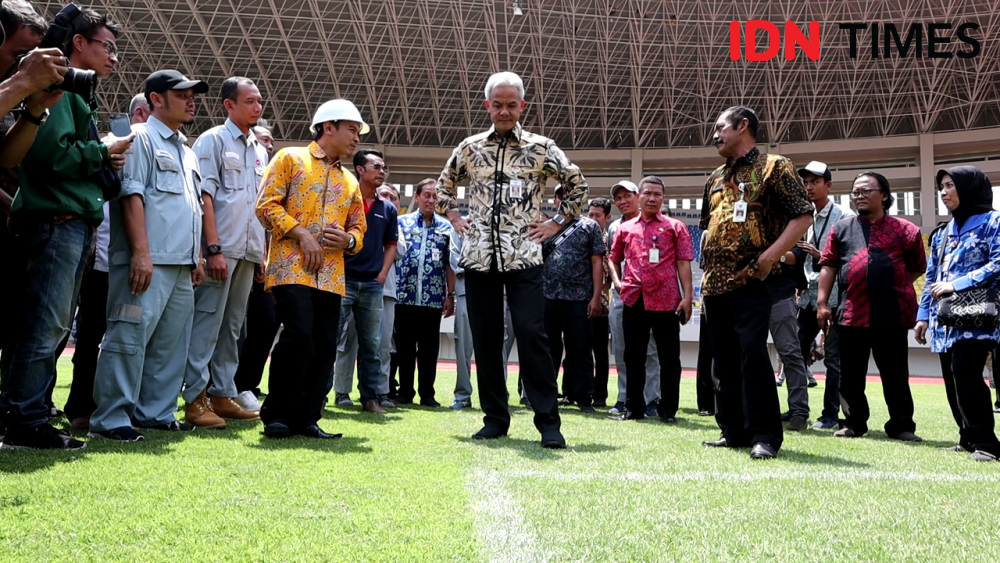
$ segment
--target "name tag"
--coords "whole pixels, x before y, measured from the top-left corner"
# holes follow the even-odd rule
[[[746,221],[747,217],[748,204],[743,201],[739,201],[734,204],[734,212],[732,221],[735,223],[741,223]]]
[[[231,151],[226,151],[225,153],[225,157],[238,160],[242,160],[240,155],[238,153]]]
[[[649,250],[649,262],[652,264],[659,263],[660,260],[659,249],[654,247]]]
[[[441,260],[441,251],[438,249],[432,249],[432,254],[431,252],[432,260],[432,261],[437,262]]]
[[[520,179],[511,179],[509,185],[509,197],[512,199],[519,199],[523,198],[524,181]]]

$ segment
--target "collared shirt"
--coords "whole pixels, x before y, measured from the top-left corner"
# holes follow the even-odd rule
[[[397,266],[408,248],[408,244],[398,224],[398,217],[396,224],[397,240],[394,250],[395,253],[394,264],[388,271],[383,289],[383,296],[391,298],[395,300],[397,297]]]
[[[517,124],[510,134],[502,136],[491,127],[488,131],[465,139],[453,152],[438,180],[438,212],[442,214],[458,210],[456,190],[459,183],[468,179],[469,215],[469,231],[465,236],[461,264],[468,269],[481,272],[519,270],[541,265],[543,261],[541,246],[526,236],[529,223],[539,221],[546,179],[555,179],[565,190],[559,213],[571,219],[579,215],[586,200],[589,188],[580,170],[551,139],[525,131]]]
[[[399,304],[443,308],[447,293],[446,266],[449,262],[449,250],[453,228],[447,220],[435,213],[432,224],[426,224],[419,210],[399,217],[398,221],[409,247],[398,265],[397,290],[397,300]]]
[[[387,245],[392,246],[397,244],[398,235],[397,210],[391,202],[383,200],[376,195],[371,207],[366,210],[366,228],[364,246],[362,251],[345,258],[345,274],[353,280],[364,281],[375,281],[382,268]],[[394,252],[391,248],[387,251]]]
[[[266,150],[257,140],[252,131],[246,135],[228,118],[224,125],[213,127],[199,136],[192,148],[198,157],[202,176],[202,191],[212,198],[217,232],[223,255],[228,258],[245,260],[256,263],[262,263],[264,259],[264,229],[255,213],[257,198],[263,172],[268,160]]]
[[[840,304],[836,312],[837,323],[844,326],[863,327],[899,327],[912,328],[916,322],[917,305],[912,275],[925,272],[926,262],[924,246],[919,227],[903,219],[886,215],[873,223],[861,216],[843,219],[834,225],[828,236],[828,240],[820,261],[820,266],[830,266],[837,270],[840,295]]]
[[[100,271],[105,273],[109,272],[109,246],[111,226],[110,225],[111,221],[110,202],[105,202],[103,209],[104,214],[107,219],[100,224],[95,232],[94,239],[94,270]]]
[[[97,110],[82,97],[72,92],[65,92],[60,100],[49,109],[50,115],[44,124],[38,127],[34,142],[18,167],[19,189],[12,204],[12,215],[25,214],[44,215],[77,214],[96,228],[104,218],[102,209],[104,201],[101,187],[92,178],[109,159],[108,148],[98,140],[90,139],[90,132],[97,119]]]
[[[625,261],[622,272],[622,285],[621,298],[624,304],[631,307],[642,297],[644,308],[648,311],[675,311],[681,302],[681,288],[678,281],[677,261],[691,261],[695,258],[692,240],[686,226],[682,222],[659,213],[650,220],[644,220],[641,214],[618,227],[609,260],[614,263]]]
[[[988,329],[961,329],[942,325],[938,322],[937,311],[938,301],[931,296],[930,286],[937,281],[951,282],[956,291],[993,286],[996,290],[1000,276],[1000,212],[994,211],[967,218],[960,229],[953,219],[944,229],[938,230],[932,237],[923,293],[917,316],[917,321],[929,321],[928,337],[931,352],[938,353],[946,352],[959,340],[1000,340],[1000,328]],[[944,245],[944,255],[941,259],[942,245]]]
[[[702,295],[717,295],[737,289],[757,274],[757,257],[777,241],[790,220],[813,211],[813,206],[789,159],[778,155],[762,155],[756,146],[742,157],[731,159],[711,173],[706,183],[700,225],[704,232],[702,267],[704,271]],[[745,222],[734,222],[734,207],[741,199],[748,204]],[[777,263],[772,268],[772,275],[778,275],[787,269],[782,264]],[[742,183],[746,189],[742,196],[738,186]]]
[[[122,188],[118,199],[136,194],[143,199],[146,232],[152,263],[156,265],[197,265],[201,256],[202,214],[200,196],[200,175],[197,156],[186,144],[187,140],[183,134],[172,130],[152,115],[146,123],[132,126],[135,137],[132,144],[133,152],[129,155],[122,170]],[[111,206],[111,227],[109,253],[110,263],[117,266],[128,265],[132,256],[131,245],[125,232],[120,205],[117,200]]]
[[[604,256],[607,252],[599,225],[594,221],[586,217],[579,217],[571,223],[567,223],[559,234],[545,241],[543,248],[546,256],[543,268],[543,289],[545,299],[589,302],[593,296],[593,274],[591,256]]]
[[[354,254],[362,250],[364,235],[367,227],[362,197],[357,181],[352,174],[341,167],[339,159],[329,158],[315,141],[307,146],[282,149],[267,166],[257,205],[257,215],[271,235],[266,272],[266,290],[278,285],[296,284],[342,295],[346,293],[344,274],[344,253]],[[356,245],[352,251],[325,248],[323,263],[318,271],[306,271],[298,242],[286,235],[295,227],[301,226],[318,239],[326,225],[337,225],[355,238]]]
[[[807,232],[807,242],[815,246],[822,253],[826,246],[829,232],[840,219],[855,216],[853,211],[829,200],[822,210],[815,210],[813,223]],[[814,271],[814,263],[816,263],[815,269],[818,270],[818,260],[814,262],[813,257],[805,253],[805,258],[803,264],[804,271],[808,285],[798,300],[798,308],[817,310],[819,271]],[[839,294],[838,287],[835,281],[828,303],[831,309],[835,309],[839,303]]]

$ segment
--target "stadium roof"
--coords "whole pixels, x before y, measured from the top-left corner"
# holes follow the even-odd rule
[[[386,145],[447,147],[490,125],[481,104],[484,81],[493,72],[512,69],[525,79],[529,108],[522,120],[531,130],[554,138],[564,149],[705,146],[718,111],[735,103],[754,107],[762,118],[762,141],[785,142],[884,136],[993,127],[1000,124],[998,50],[1000,46],[1000,0],[793,1],[519,0],[520,17],[513,14],[513,0],[100,0],[88,6],[108,13],[123,26],[119,72],[100,89],[103,112],[123,112],[149,72],[169,67],[209,82],[214,89],[201,106],[193,133],[223,121],[224,113],[215,96],[224,77],[243,74],[257,81],[266,100],[265,116],[275,124],[277,139],[306,140],[311,114],[322,101],[340,96],[353,100],[374,127],[366,142]],[[911,23],[950,22],[954,29],[936,32],[953,43],[937,49],[953,52],[970,48],[957,40],[954,27],[971,20],[981,27],[971,34],[983,47],[977,58],[928,58],[925,25],[923,57],[870,58],[869,32],[859,32],[859,56],[848,57],[848,33],[837,28],[840,22],[892,22],[903,34]],[[732,61],[729,57],[729,22],[750,20],[795,21],[804,30],[811,19],[821,22],[821,57],[813,62],[800,52],[793,62],[780,56],[769,62]],[[62,6],[55,2],[35,2],[51,16]]]

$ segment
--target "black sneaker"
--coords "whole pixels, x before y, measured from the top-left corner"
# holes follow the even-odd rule
[[[3,449],[53,449],[76,450],[86,448],[86,443],[73,438],[67,433],[48,424],[43,424],[26,430],[15,431],[11,430],[5,434],[2,446]]]
[[[114,428],[109,430],[99,431],[92,430],[86,435],[90,438],[103,438],[121,442],[136,442],[144,440],[144,436],[129,426]]]
[[[174,420],[169,423],[165,424],[149,426],[139,426],[142,428],[148,430],[168,431],[179,432],[188,432],[192,431],[196,428],[193,424],[183,423],[177,420]]]

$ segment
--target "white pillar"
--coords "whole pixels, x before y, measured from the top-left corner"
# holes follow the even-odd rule
[[[919,162],[920,182],[921,227],[923,232],[929,232],[937,223],[937,196],[934,184],[936,169],[934,161],[934,146],[932,133],[919,135],[920,158]]]

